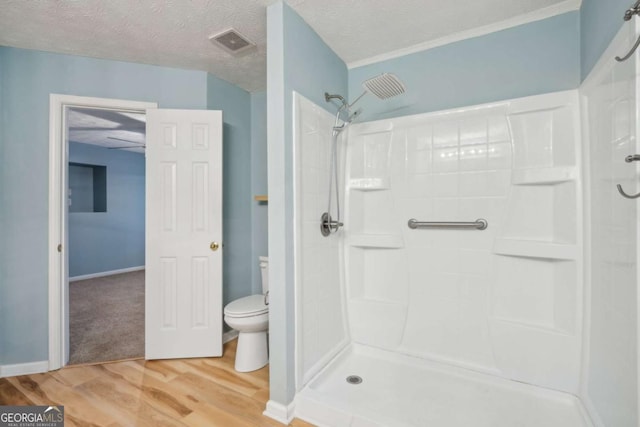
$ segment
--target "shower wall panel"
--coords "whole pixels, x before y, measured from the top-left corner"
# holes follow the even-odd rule
[[[440,361],[556,389],[577,392],[579,379],[581,323],[581,230],[579,154],[579,110],[576,90],[447,111],[353,125],[350,130],[347,159],[347,213],[345,227],[345,248],[349,325],[354,342]],[[412,217],[420,221],[474,221],[482,217],[489,222],[487,230],[409,229],[406,222]]]
[[[591,259],[587,271],[590,292],[588,302],[589,318],[586,343],[584,400],[597,426],[638,427],[638,269],[638,201],[623,198],[617,191],[616,184],[620,184],[627,193],[638,194],[638,163],[625,163],[625,157],[639,152],[637,137],[638,121],[637,74],[639,57],[635,55],[627,61],[620,63],[612,59],[632,45],[638,36],[637,23],[624,25],[581,88],[584,104],[584,122],[589,144],[587,160],[590,170],[588,188],[590,196],[587,208],[591,214],[589,225]]]
[[[326,111],[298,94],[294,94],[294,156],[296,211],[295,218],[296,294],[296,318],[297,386],[299,391],[335,354],[347,344],[347,333],[345,321],[343,296],[341,232],[324,238],[320,232],[320,217],[327,209],[329,194],[330,162],[334,117]],[[344,142],[339,140],[339,147],[343,152]],[[334,200],[332,211],[336,208]]]

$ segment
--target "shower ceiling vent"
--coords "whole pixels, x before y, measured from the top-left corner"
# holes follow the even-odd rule
[[[232,28],[209,37],[209,39],[213,44],[218,46],[230,53],[236,55],[247,51],[256,46],[253,42],[233,28]]]

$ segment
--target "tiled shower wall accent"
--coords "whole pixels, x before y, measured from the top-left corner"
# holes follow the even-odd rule
[[[578,120],[577,91],[525,98],[456,110],[353,125],[349,136],[347,178],[347,215],[345,239],[349,324],[354,342],[446,362],[510,378],[567,391],[577,391],[580,356],[581,313],[580,262],[579,172],[577,168]],[[486,230],[409,229],[406,222],[411,218],[426,221],[473,221],[483,217],[490,224]]]
[[[627,155],[638,153],[637,132],[637,82],[638,56],[619,64],[613,57],[633,44],[637,37],[637,23],[622,28],[585,82],[581,91],[586,106],[584,120],[589,142],[589,178],[588,189],[590,200],[587,208],[590,213],[591,258],[588,267],[590,271],[589,328],[587,332],[585,393],[582,397],[598,425],[629,427],[638,425],[638,340],[637,335],[638,297],[637,293],[638,273],[638,205],[636,201],[623,198],[615,188],[618,183],[629,194],[639,193],[637,164],[623,161]]]
[[[327,210],[329,191],[330,163],[334,117],[302,96],[295,94],[294,103],[294,119],[296,219],[296,304],[297,388],[301,389],[347,342],[341,274],[342,251],[341,246],[342,232],[325,237],[320,234],[320,215]],[[340,151],[344,153],[344,141],[341,136],[339,143]],[[339,169],[344,170],[344,159]],[[344,199],[344,192],[341,188],[341,195]]]

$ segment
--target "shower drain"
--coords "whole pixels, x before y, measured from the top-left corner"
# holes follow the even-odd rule
[[[361,377],[356,375],[351,375],[347,377],[346,380],[349,384],[353,384],[354,385],[362,383],[362,381],[363,381]]]

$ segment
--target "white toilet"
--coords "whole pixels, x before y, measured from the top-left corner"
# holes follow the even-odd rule
[[[235,363],[235,370],[241,372],[247,372],[260,369],[268,363],[268,347],[267,343],[268,321],[268,257],[260,257],[260,263],[263,294],[257,294],[235,300],[226,305],[224,309],[224,319],[227,325],[239,332]]]

